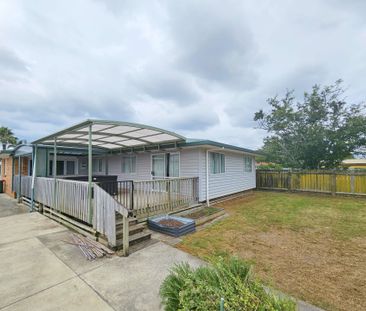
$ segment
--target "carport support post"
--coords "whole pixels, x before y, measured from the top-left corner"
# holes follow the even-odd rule
[[[54,140],[53,160],[53,169],[54,185],[53,202],[53,208],[56,208],[56,198],[57,182],[56,178],[57,162],[57,137],[55,137]]]
[[[18,185],[17,198],[19,203],[20,203],[21,193],[21,156],[18,156],[18,174],[19,178]]]
[[[12,178],[11,191],[14,192],[15,192],[14,175],[15,177],[15,157],[13,157],[12,160]]]
[[[34,201],[35,185],[35,181],[37,165],[36,166],[37,160],[37,146],[36,144],[33,148],[32,157],[32,161],[33,167],[32,172],[32,176],[31,191],[32,189],[31,196],[31,211],[35,210],[34,209]]]
[[[88,135],[89,133],[88,144],[88,202],[89,218],[89,222],[92,223],[93,216],[92,203],[92,124],[89,124]]]
[[[210,206],[209,195],[209,152],[207,148],[206,153],[206,203],[208,207]]]

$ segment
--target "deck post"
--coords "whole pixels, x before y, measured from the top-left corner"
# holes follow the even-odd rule
[[[90,224],[92,221],[93,216],[92,213],[92,123],[90,123],[88,129],[88,201],[89,219]]]
[[[57,181],[56,177],[57,163],[57,137],[55,137],[54,140],[53,157],[53,171],[54,185],[53,202],[53,208],[57,209],[56,208],[56,195]]]
[[[32,173],[31,193],[31,211],[35,210],[34,209],[34,201],[35,185],[35,181],[37,165],[36,166],[37,160],[37,146],[36,144],[33,148],[32,157],[32,162],[33,166]]]
[[[127,216],[123,216],[123,254],[124,256],[128,256],[129,252],[129,221],[128,214]]]

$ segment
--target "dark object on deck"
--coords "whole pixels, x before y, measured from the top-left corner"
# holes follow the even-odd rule
[[[4,180],[0,180],[0,193],[3,193],[4,191]]]
[[[165,216],[160,216],[148,219],[148,227],[152,230],[170,235],[176,237],[190,233],[195,231],[195,221],[191,219],[175,216],[171,216],[167,215]]]
[[[93,175],[92,177],[92,181],[99,184],[99,186],[111,195],[117,195],[118,191],[118,184],[117,180],[118,176],[114,175]],[[65,179],[80,181],[88,181],[88,176],[74,176],[70,177],[66,177]]]

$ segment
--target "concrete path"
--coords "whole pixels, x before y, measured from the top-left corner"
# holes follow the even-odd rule
[[[11,198],[6,194],[4,193],[0,193],[0,218],[18,214],[26,213],[27,212],[27,208],[23,205],[22,204],[18,204],[16,200]]]
[[[0,310],[108,310],[146,310],[153,311],[162,309],[160,304],[159,289],[161,283],[175,263],[186,262],[196,267],[204,263],[200,260],[163,242],[158,242],[132,254],[128,257],[113,256],[109,258],[103,258],[93,261],[87,261],[82,254],[78,247],[64,242],[70,239],[71,232],[54,221],[36,212],[31,213],[11,200],[0,196],[0,227]],[[299,310],[309,311],[318,310],[308,305],[299,305]]]
[[[54,221],[36,212],[28,213],[26,209],[9,200],[3,198],[0,202],[0,211],[10,209],[9,216],[0,217],[0,310],[160,310],[159,285],[175,262],[185,261],[195,266],[202,264],[200,260],[161,242],[156,243],[138,252],[131,254],[128,258],[114,256],[93,261],[87,261],[77,247],[64,242],[70,239],[71,232]],[[21,212],[13,212],[11,208],[24,210]],[[2,205],[5,200],[6,204]]]

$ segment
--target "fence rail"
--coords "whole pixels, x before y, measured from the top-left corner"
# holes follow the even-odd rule
[[[183,178],[158,179],[141,181],[134,181],[133,200],[132,210],[138,218],[142,218],[158,214],[165,213],[193,205],[194,204],[198,203],[198,177],[187,178],[181,177]]]
[[[270,170],[257,170],[257,188],[262,189],[285,190],[296,191],[319,192],[323,193],[340,194],[366,195],[366,172],[338,171],[292,171]]]

